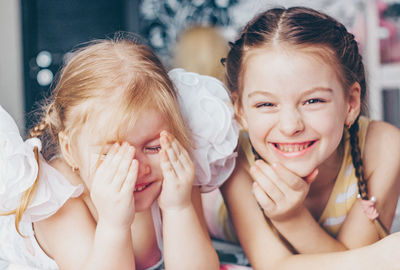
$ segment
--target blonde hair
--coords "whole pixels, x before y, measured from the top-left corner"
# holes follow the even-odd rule
[[[212,76],[222,80],[224,79],[225,72],[220,60],[221,58],[226,57],[229,48],[227,42],[221,34],[214,27],[202,26],[193,26],[182,32],[174,49],[173,66],[183,68],[187,71],[195,72],[204,75]]]
[[[160,61],[148,46],[143,44],[132,38],[128,39],[117,36],[115,39],[96,40],[75,51],[70,59],[60,72],[57,82],[51,96],[43,107],[42,114],[39,119],[39,124],[30,130],[30,137],[41,137],[43,146],[42,151],[43,157],[48,160],[60,153],[59,138],[60,131],[72,141],[86,123],[97,123],[99,113],[105,110],[109,111],[114,121],[107,124],[107,130],[102,131],[102,136],[111,136],[119,138],[120,131],[127,129],[134,124],[139,113],[146,108],[154,108],[163,114],[170,130],[179,141],[190,151],[191,143],[178,107],[176,93],[173,85]],[[11,213],[16,213],[16,227],[18,232],[18,224],[31,199],[36,187],[38,178],[35,183],[22,197],[21,202],[17,209]]]

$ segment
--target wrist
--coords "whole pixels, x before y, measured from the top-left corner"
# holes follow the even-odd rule
[[[192,206],[192,202],[190,198],[190,196],[188,199],[180,202],[176,202],[170,203],[163,202],[163,200],[159,200],[159,205],[160,209],[164,212],[178,212]]]
[[[162,214],[163,217],[170,216],[172,217],[177,216],[184,215],[191,212],[192,211],[194,211],[194,208],[191,202],[187,204],[177,206],[169,207],[160,207]]]
[[[309,216],[310,214],[307,208],[302,205],[301,205],[289,213],[284,215],[269,217],[270,219],[274,224],[274,225],[278,225],[291,224],[293,227],[293,224],[306,217],[308,218],[308,214]]]
[[[131,223],[130,225],[126,224],[127,225],[121,224],[119,224],[113,221],[106,219],[99,218],[97,223],[96,230],[103,230],[112,233],[119,234],[130,233],[131,229]]]

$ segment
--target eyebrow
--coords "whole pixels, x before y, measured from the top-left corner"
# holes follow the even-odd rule
[[[332,93],[334,91],[330,88],[324,87],[315,87],[313,88],[308,90],[302,93],[302,96],[306,96],[315,92],[319,92],[319,91]],[[252,92],[248,94],[248,98],[250,98],[256,95],[269,96],[273,96],[273,94],[267,91],[262,91],[258,90],[253,92]]]
[[[311,89],[306,91],[301,95],[305,96],[311,94],[315,92],[327,92],[331,93],[334,91],[330,88],[324,87],[315,87]]]

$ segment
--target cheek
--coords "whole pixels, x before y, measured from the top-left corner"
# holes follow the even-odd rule
[[[325,138],[329,139],[329,145],[336,148],[339,144],[343,135],[344,123],[344,114],[336,111],[331,111],[323,115],[322,113],[319,117],[317,114],[309,118],[309,124],[312,125],[313,129],[318,132],[321,136],[325,136]]]
[[[92,177],[95,172],[96,169],[99,156],[98,154],[89,154],[86,158],[84,162],[82,164],[81,162],[82,166],[79,170],[79,173],[81,178],[87,187],[90,189],[92,184]]]
[[[264,142],[269,134],[274,125],[275,121],[274,116],[268,114],[254,113],[253,114],[248,116],[247,120],[248,126],[248,131],[249,135],[252,140],[262,141]]]

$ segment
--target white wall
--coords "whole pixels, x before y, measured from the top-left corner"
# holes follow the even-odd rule
[[[1,39],[0,46],[0,105],[14,117],[21,131],[23,131],[24,123],[23,81],[22,50],[22,45],[21,41],[22,37],[20,6],[20,1],[16,0],[0,0],[0,35]]]

